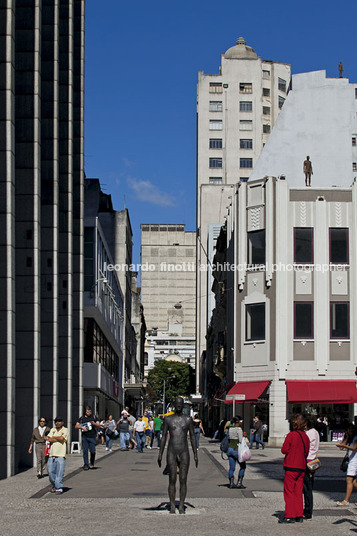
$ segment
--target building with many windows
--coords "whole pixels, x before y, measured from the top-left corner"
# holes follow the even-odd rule
[[[141,298],[145,313],[147,332],[145,350],[148,357],[146,371],[153,367],[156,359],[165,359],[172,355],[194,367],[195,361],[195,288],[196,256],[196,234],[185,230],[185,225],[169,224],[141,224]]]
[[[7,0],[0,3],[0,55],[1,75],[0,110],[0,236],[1,252],[0,275],[0,397],[0,424],[2,432],[0,440],[0,478],[12,475],[35,462],[33,455],[28,454],[28,441],[40,415],[48,417],[50,425],[57,414],[63,417],[73,440],[78,436],[73,425],[82,409],[83,319],[83,268],[84,92],[84,0],[39,0],[34,2]]]
[[[209,270],[199,269],[203,265],[207,266],[212,261],[214,242],[213,229],[222,226],[227,208],[234,194],[234,186],[237,182],[248,180],[286,99],[290,82],[290,65],[261,59],[251,47],[247,46],[243,38],[239,38],[236,45],[228,49],[221,57],[221,64],[218,74],[206,74],[200,70],[197,91],[197,305],[197,350],[196,354],[197,380],[196,391],[200,390],[200,371],[205,357],[207,328],[211,314],[212,280]]]
[[[261,154],[257,167],[263,177],[257,178],[255,170],[250,181],[237,183],[226,217],[226,222],[217,241],[215,281],[216,306],[208,334],[214,366],[224,365],[219,390],[217,382],[211,390],[211,405],[220,407],[220,414],[237,412],[242,415],[248,431],[252,417],[257,413],[269,426],[269,444],[279,446],[288,430],[288,419],[293,412],[307,411],[320,418],[326,417],[329,424],[320,430],[324,440],[336,440],[347,422],[353,421],[357,408],[356,371],[357,364],[356,351],[357,340],[353,328],[356,322],[357,298],[357,184],[352,172],[356,157],[355,142],[357,127],[357,84],[350,84],[347,79],[327,79],[323,71],[294,75],[290,92],[269,140]],[[314,173],[311,187],[304,187],[303,162],[308,154],[311,158]],[[269,168],[276,173],[277,177],[267,176]],[[215,375],[222,373],[221,366]]]
[[[110,414],[118,417],[124,406],[124,358],[123,345],[124,323],[124,298],[116,271],[108,271],[108,265],[113,264],[113,259],[102,227],[100,223],[100,215],[104,212],[113,210],[110,196],[103,193],[97,180],[85,179],[84,226],[84,360],[83,375],[84,403],[90,405],[97,416],[106,417]]]
[[[132,270],[132,233],[129,214],[128,210],[118,211],[114,210],[112,205],[111,196],[101,191],[99,179],[85,179],[86,195],[86,213],[88,217],[96,218],[105,243],[105,254],[103,253],[98,261],[97,265],[89,261],[85,266],[87,274],[89,270],[96,270],[94,280],[91,284],[99,285],[96,291],[92,290],[92,294],[99,292],[104,285],[105,293],[110,286],[109,291],[122,314],[122,331],[117,333],[117,341],[123,355],[123,363],[119,366],[121,387],[118,392],[119,401],[122,405],[122,388],[131,399],[130,390],[134,388],[135,396],[141,396],[141,391],[137,392],[142,379],[142,372],[143,365],[140,361],[143,357],[142,353],[137,353],[137,334],[132,324],[132,306],[133,298],[132,285],[134,280]],[[89,279],[94,275],[90,274]]]

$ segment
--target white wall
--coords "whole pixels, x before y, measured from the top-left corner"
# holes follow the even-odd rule
[[[252,180],[267,176],[276,176],[285,175],[291,187],[304,187],[305,177],[303,171],[303,162],[308,154],[313,165],[312,187],[331,186],[351,186],[354,177],[357,173],[352,171],[352,162],[357,162],[357,147],[352,147],[352,136],[357,134],[357,123],[356,119],[357,103],[355,96],[356,84],[350,84],[347,78],[326,78],[325,70],[292,75],[292,88],[250,178]]]

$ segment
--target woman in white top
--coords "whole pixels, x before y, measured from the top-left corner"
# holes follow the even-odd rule
[[[349,455],[349,460],[346,477],[346,493],[344,501],[337,502],[337,506],[344,506],[349,504],[349,500],[352,494],[353,488],[357,489],[356,477],[357,469],[357,432],[356,428],[352,423],[347,427],[344,439],[342,442],[336,445],[341,450],[347,450]]]
[[[304,505],[304,519],[311,519],[313,510],[313,496],[314,474],[306,470],[304,477],[303,485]],[[310,446],[309,451],[307,457],[307,462],[308,462],[316,458],[318,454],[320,439],[318,431],[314,428],[314,421],[311,416],[306,416],[307,424],[305,432],[310,440]]]

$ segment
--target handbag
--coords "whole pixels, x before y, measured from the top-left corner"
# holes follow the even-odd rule
[[[343,459],[340,466],[340,470],[344,472],[346,472],[348,467],[349,461],[349,454],[346,454]]]
[[[308,462],[307,462],[306,466],[307,470],[311,473],[313,473],[319,469],[322,465],[321,461],[317,458],[316,458],[312,460]]]
[[[251,459],[251,453],[249,448],[244,438],[243,438],[242,442],[238,444],[238,459],[239,463],[242,463],[247,461]]]
[[[220,449],[223,453],[227,453],[229,446],[229,438],[228,434],[226,434],[220,444]]]

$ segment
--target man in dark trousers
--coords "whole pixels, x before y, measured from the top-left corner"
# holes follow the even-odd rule
[[[188,446],[187,432],[189,434],[196,467],[198,466],[198,457],[193,422],[191,417],[183,414],[184,401],[182,397],[175,398],[175,414],[165,417],[163,425],[163,431],[158,460],[159,467],[161,467],[162,456],[165,448],[168,432],[169,434],[169,441],[167,451],[167,467],[169,475],[169,486],[168,490],[170,502],[170,513],[175,514],[175,497],[177,474],[177,467],[179,467],[180,495],[179,510],[179,514],[185,514],[184,503],[187,491],[187,478],[190,460]]]
[[[263,450],[265,447],[265,445],[261,438],[263,437],[263,424],[261,420],[260,420],[258,416],[255,416],[253,420],[253,432],[251,436],[250,447],[251,448],[253,448],[253,444],[254,440],[256,443],[256,449],[259,449],[259,445],[261,445]]]
[[[90,467],[94,467],[96,448],[96,435],[97,433],[96,428],[100,428],[100,423],[98,418],[92,414],[92,410],[90,406],[86,406],[84,415],[80,417],[78,421],[75,426],[76,429],[82,430],[82,447],[84,464],[83,469],[87,471]],[[90,465],[89,467],[88,454],[88,449],[90,452]]]

